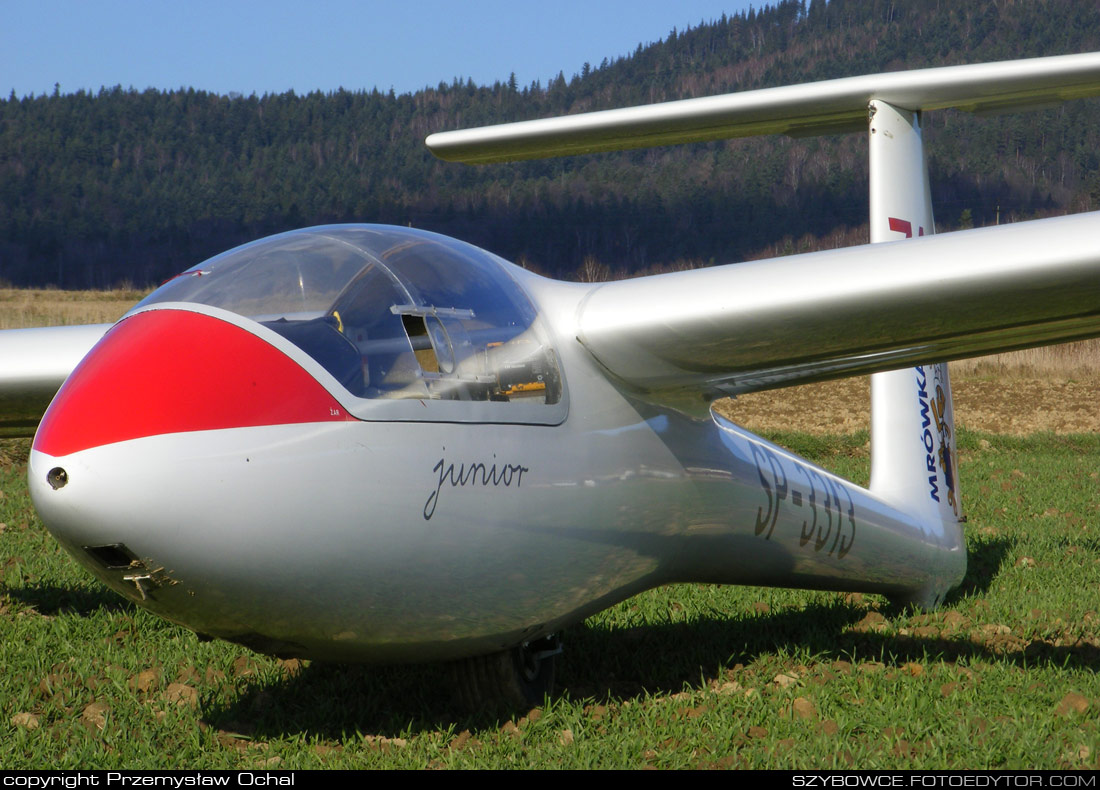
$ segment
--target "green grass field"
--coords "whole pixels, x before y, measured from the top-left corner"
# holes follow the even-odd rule
[[[26,441],[0,444],[0,768],[420,768],[427,767],[1070,768],[1100,768],[1100,437],[1044,435],[1016,438],[961,432],[962,479],[971,567],[962,588],[934,615],[891,611],[876,597],[685,584],[643,594],[567,631],[556,698],[507,720],[464,713],[450,702],[447,667],[358,667],[277,661],[224,642],[200,643],[193,634],[144,613],[92,581],[49,537],[34,513],[24,485]],[[841,437],[769,436],[858,481],[867,479],[866,434]]]

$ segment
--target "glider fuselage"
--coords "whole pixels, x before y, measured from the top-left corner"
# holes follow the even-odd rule
[[[455,658],[500,650],[543,636],[648,587],[680,580],[874,591],[905,597],[930,584],[948,587],[960,579],[966,553],[865,491],[716,416],[692,417],[647,401],[616,385],[569,333],[584,286],[561,284],[508,269],[545,322],[560,372],[560,392],[542,425],[512,417],[501,402],[411,399],[415,412],[371,419],[371,403],[354,397],[302,350],[255,321],[210,306],[153,302],[122,321],[74,374],[43,421],[29,462],[32,497],[43,519],[66,548],[105,583],[140,605],[196,631],[281,655],[369,661],[404,661]]]

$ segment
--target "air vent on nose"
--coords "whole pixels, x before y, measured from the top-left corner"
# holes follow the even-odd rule
[[[83,546],[84,550],[103,567],[110,570],[125,569],[132,567],[135,563],[140,564],[137,557],[124,544],[116,543],[97,546]]]

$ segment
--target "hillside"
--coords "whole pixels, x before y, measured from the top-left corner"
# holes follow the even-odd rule
[[[235,244],[292,227],[332,222],[407,223],[461,237],[552,275],[593,277],[731,260],[863,241],[866,212],[865,144],[859,134],[818,139],[729,141],[627,153],[474,168],[435,161],[421,144],[425,135],[438,130],[906,68],[1100,50],[1100,9],[1090,0],[982,3],[786,0],[777,5],[670,34],[662,41],[540,85],[450,83],[409,95],[360,92],[225,96],[190,90],[136,92],[122,88],[0,100],[0,279],[19,285],[55,285],[66,288],[153,283]],[[1100,199],[1100,100],[1038,113],[977,119],[958,113],[934,113],[926,123],[931,175],[940,229],[1091,209]]]

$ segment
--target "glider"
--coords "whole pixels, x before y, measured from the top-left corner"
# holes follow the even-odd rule
[[[35,506],[54,537],[91,573],[131,601],[189,629],[276,655],[373,662],[460,660],[468,697],[498,696],[513,705],[540,699],[550,685],[560,629],[653,585],[690,581],[874,592],[901,602],[934,607],[963,579],[966,557],[947,359],[1100,336],[1100,217],[1087,214],[935,236],[920,122],[925,109],[1018,110],[1100,94],[1100,53],[882,74],[431,135],[426,145],[441,158],[477,163],[773,133],[806,135],[861,128],[870,136],[871,245],[599,284],[546,280],[461,241],[404,227],[352,225],[311,228],[262,239],[205,261],[166,283],[112,326],[0,332],[2,428],[28,432],[58,386],[33,440],[28,481]],[[868,488],[855,485],[713,414],[708,404],[718,396],[866,373],[872,378],[872,477]]]

